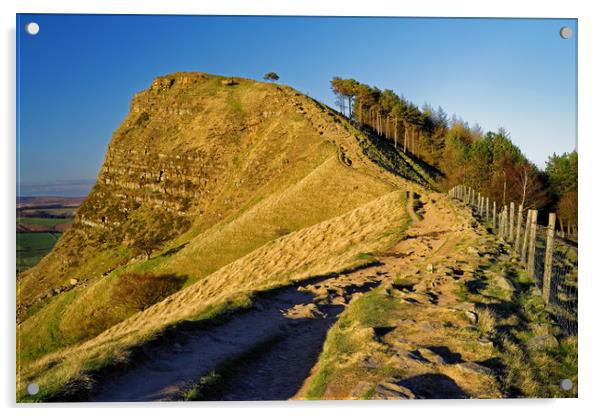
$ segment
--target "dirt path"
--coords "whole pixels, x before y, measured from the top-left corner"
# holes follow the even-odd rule
[[[376,255],[379,264],[344,275],[318,282],[302,285],[299,289],[312,295],[314,303],[322,311],[334,305],[340,305],[336,312],[340,314],[351,298],[347,293],[349,287],[366,285],[372,287],[385,281],[391,281],[396,275],[407,272],[413,267],[420,267],[433,256],[432,260],[447,255],[466,228],[457,226],[456,215],[448,199],[435,194],[427,200],[419,195],[415,196],[421,218],[413,211],[414,201],[411,197],[408,204],[408,213],[413,221],[412,227],[407,231],[407,237],[390,250]],[[317,341],[316,334],[288,334],[281,342],[241,363],[222,381],[219,389],[204,398],[208,400],[280,400],[292,398],[298,393],[316,360],[326,334],[319,333],[319,343],[308,348],[306,337],[311,335],[311,339]],[[328,328],[333,324],[335,319],[329,319]]]
[[[134,401],[177,400],[203,376],[234,357],[241,357],[259,344],[269,345],[253,355],[252,359],[244,360],[222,382],[222,389],[203,399],[222,400],[246,400],[287,399],[293,397],[302,386],[316,362],[328,330],[355,294],[369,290],[400,273],[406,273],[414,267],[422,267],[425,262],[447,256],[468,226],[459,222],[451,202],[441,194],[432,194],[427,198],[418,196],[421,220],[412,209],[413,203],[408,204],[409,213],[414,220],[406,238],[389,251],[375,255],[378,261],[376,265],[336,276],[315,279],[267,293],[259,297],[251,310],[238,313],[223,324],[207,329],[190,329],[179,331],[177,339],[168,340],[149,351],[142,363],[105,381],[92,399],[96,401]]]
[[[477,225],[468,208],[433,193],[421,199],[424,204],[423,219],[409,230],[406,237],[387,253],[382,253],[379,258],[383,264],[378,269],[384,276],[397,276],[397,279],[386,278],[385,289],[380,296],[397,300],[387,326],[374,328],[374,340],[366,342],[366,347],[353,352],[350,356],[337,358],[337,363],[321,397],[327,399],[357,399],[365,396],[375,399],[502,397],[498,377],[502,368],[493,342],[487,332],[487,316],[481,311],[483,307],[495,307],[497,300],[487,295],[487,288],[493,287],[500,293],[513,292],[512,283],[500,275],[488,270],[492,261],[496,261],[504,250],[503,245]],[[312,369],[312,374],[293,398],[302,399],[309,394],[312,377],[320,370],[319,365]],[[466,301],[465,291],[471,292],[479,299],[477,303]],[[357,372],[357,365],[366,367]],[[347,368],[345,362],[353,363]]]

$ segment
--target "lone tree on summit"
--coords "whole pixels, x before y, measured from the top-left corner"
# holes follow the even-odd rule
[[[264,77],[265,80],[274,82],[278,80],[279,78],[278,74],[274,72],[269,72],[265,74]]]

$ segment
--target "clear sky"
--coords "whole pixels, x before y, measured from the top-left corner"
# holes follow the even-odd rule
[[[485,131],[505,127],[512,139],[534,163],[543,168],[549,154],[575,150],[576,143],[577,20],[393,18],[247,17],[172,16],[18,15],[17,20],[18,182],[20,195],[49,194],[82,195],[97,175],[112,134],[129,111],[129,103],[134,93],[146,88],[156,76],[179,71],[198,71],[260,79],[266,71],[276,71],[281,81],[330,105],[335,103],[328,83],[333,76],[352,77],[361,82],[392,89],[420,106],[427,101],[436,108],[439,104],[451,115],[456,114],[471,124],[479,123]],[[32,20],[39,24],[40,32],[33,37],[25,32],[25,25]],[[571,26],[574,36],[567,40],[559,36],[561,26]]]

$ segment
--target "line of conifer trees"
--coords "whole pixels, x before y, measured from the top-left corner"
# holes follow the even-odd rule
[[[575,231],[577,224],[577,151],[551,156],[546,163],[546,168],[542,170],[528,160],[518,147],[513,144],[507,131],[501,128],[496,132],[484,133],[479,125],[470,126],[460,118],[455,116],[449,117],[440,106],[435,110],[429,103],[420,107],[389,89],[380,89],[349,78],[334,77],[331,81],[331,87],[336,98],[335,102],[341,112],[359,127],[369,130],[392,141],[393,145],[399,150],[417,157],[428,163],[443,173],[442,186],[447,189],[461,183],[470,186],[482,193],[500,200],[503,205],[512,201],[523,205],[525,210],[533,208],[557,211],[560,227],[564,230]]]

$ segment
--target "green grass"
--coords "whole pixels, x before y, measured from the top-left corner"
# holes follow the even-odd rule
[[[356,257],[357,260],[364,261],[367,263],[374,261],[375,259],[374,255],[370,253],[359,253]]]
[[[323,399],[328,385],[337,378],[341,362],[361,351],[369,350],[368,345],[373,342],[372,328],[386,326],[398,316],[397,310],[399,305],[399,301],[387,295],[383,288],[377,288],[366,293],[351,303],[349,307],[329,331],[319,360],[320,366],[317,372],[312,378],[306,394],[307,399],[316,400]],[[388,371],[384,367],[382,371]]]
[[[16,238],[16,249],[17,271],[19,273],[24,271],[34,266],[47,254],[51,251],[61,234],[59,233],[17,233]]]
[[[17,339],[17,352],[19,361],[23,362],[32,360],[40,357],[61,347],[68,345],[76,340],[72,339],[60,329],[61,319],[66,309],[77,296],[77,291],[71,291],[60,295],[55,298],[45,307],[40,310],[38,318],[46,324],[39,326],[36,325],[35,330],[26,330],[30,323],[27,320],[24,324],[27,337],[19,336]]]
[[[502,274],[506,272],[514,277],[505,276],[516,283],[517,289],[511,294],[493,286],[493,281],[484,292],[497,303],[497,311],[511,317],[518,317],[519,324],[499,325],[493,335],[500,347],[500,358],[506,367],[501,379],[502,386],[505,391],[527,397],[576,397],[576,385],[572,391],[566,392],[559,388],[560,381],[565,378],[571,379],[576,384],[578,371],[577,366],[577,342],[575,337],[568,337],[558,333],[556,335],[560,346],[541,350],[530,350],[526,344],[534,337],[554,330],[553,323],[540,295],[532,290],[535,286],[534,281],[527,276],[525,270],[507,261],[499,261],[490,265],[489,270]]]

